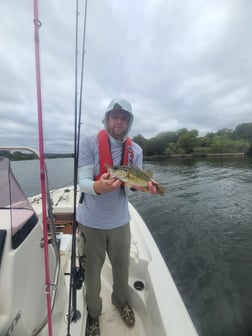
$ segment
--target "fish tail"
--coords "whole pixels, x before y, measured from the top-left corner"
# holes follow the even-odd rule
[[[156,185],[157,189],[157,194],[162,195],[160,196],[164,196],[165,192],[167,191],[165,187],[161,185],[158,184]]]

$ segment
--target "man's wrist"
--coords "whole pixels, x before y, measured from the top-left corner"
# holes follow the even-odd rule
[[[93,188],[96,194],[99,195],[102,193],[101,186],[101,184],[99,180],[95,181],[94,180],[93,187]]]

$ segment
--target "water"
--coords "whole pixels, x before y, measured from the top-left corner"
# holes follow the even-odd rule
[[[23,161],[14,161],[11,163],[13,171],[16,177],[20,183],[27,196],[32,196],[40,193],[40,166],[38,160],[25,160]],[[72,185],[74,180],[74,166],[73,159],[67,158],[59,158],[57,159],[50,159],[46,160],[46,166],[48,177],[50,190],[61,187],[66,186]]]
[[[252,160],[247,158],[233,158],[215,159],[206,160],[181,159],[158,163],[145,162],[145,168],[153,170],[155,179],[166,186],[169,190],[164,197],[135,192],[129,198],[142,216],[153,235],[168,266],[187,308],[200,336],[248,336],[252,335],[251,313],[252,309],[252,228],[251,224],[252,204]],[[51,188],[72,184],[73,180],[73,159],[54,159],[47,162],[50,184]],[[33,195],[39,193],[39,183],[35,181],[38,176],[38,161],[13,162],[13,168],[24,186],[27,195]]]

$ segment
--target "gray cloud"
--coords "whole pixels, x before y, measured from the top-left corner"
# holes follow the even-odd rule
[[[135,115],[135,121],[130,135],[140,134],[148,138],[164,131],[175,131],[181,128],[198,129],[201,135],[224,128],[233,128],[244,122],[252,122],[251,72],[252,64],[250,36],[250,20],[252,12],[252,3],[248,0],[207,0],[203,2],[179,0],[175,1],[155,0],[134,2],[130,0],[119,2],[115,0],[102,1],[94,0],[88,3],[84,81],[84,92],[82,110],[82,135],[94,133],[101,128],[104,111],[110,99],[116,96],[122,96],[132,103]],[[17,144],[37,146],[37,115],[34,52],[33,13],[32,2],[15,0],[0,2],[0,34],[2,47],[0,53],[1,90],[0,95],[0,143],[4,145]],[[75,4],[65,0],[39,1],[40,18],[42,23],[40,34],[41,66],[45,151],[73,151],[75,66]],[[83,8],[80,8],[79,22],[83,16]]]

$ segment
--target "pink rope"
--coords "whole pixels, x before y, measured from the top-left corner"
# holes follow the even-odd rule
[[[45,171],[44,151],[43,130],[42,108],[41,89],[40,64],[39,37],[39,29],[41,24],[38,18],[38,0],[33,0],[34,16],[34,29],[35,51],[36,75],[37,97],[38,123],[39,143],[40,165],[40,181],[41,185],[42,207],[42,218],[43,228],[44,250],[45,278],[45,287],[50,289],[50,274],[49,269],[48,246],[48,235],[47,222],[46,199],[46,194]],[[46,291],[47,310],[48,320],[48,335],[52,336],[52,324],[51,301],[51,296],[49,291]]]

